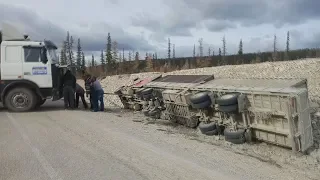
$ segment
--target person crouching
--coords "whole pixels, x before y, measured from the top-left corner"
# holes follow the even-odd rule
[[[79,98],[81,98],[84,108],[87,109],[88,107],[88,105],[87,104],[84,96],[85,92],[83,88],[77,83],[76,84],[76,97],[75,101],[76,100],[75,104],[75,108],[78,108],[79,106]]]
[[[93,111],[96,112],[100,111],[104,111],[104,92],[102,87],[100,83],[96,78],[96,77],[93,78],[93,82],[92,84],[94,92],[93,95]],[[100,102],[100,107],[99,105]]]

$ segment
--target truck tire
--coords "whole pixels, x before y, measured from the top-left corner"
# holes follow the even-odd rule
[[[216,129],[216,124],[213,122],[206,124],[208,123],[201,122],[199,125],[199,127],[200,131],[204,134],[209,131],[212,131]]]
[[[224,132],[225,140],[234,144],[241,144],[245,143],[245,129],[239,129],[236,131],[231,131],[230,128],[226,128]]]
[[[209,97],[207,92],[202,92],[198,93],[194,95],[190,96],[189,100],[194,104],[198,104],[203,102],[211,100],[210,97]]]
[[[237,99],[239,95],[240,94],[234,93],[230,94],[227,94],[223,95],[216,99],[216,103],[221,106],[225,106],[237,104],[238,103]]]
[[[231,131],[231,130],[230,128],[226,128],[224,131],[224,136],[229,139],[239,139],[240,137],[244,137],[245,129],[239,129],[236,131]]]
[[[238,108],[238,104],[233,104],[235,105],[229,105],[225,106],[219,105],[218,107],[219,111],[226,113],[228,113],[237,112]]]
[[[211,105],[211,101],[209,98],[209,100],[199,103],[196,104],[192,103],[192,107],[196,109],[205,109],[210,107]]]
[[[37,103],[37,97],[35,93],[31,90],[27,88],[19,87],[17,88],[11,89],[5,96],[5,103],[10,111],[17,112],[26,112],[34,109]]]
[[[218,135],[218,129],[215,129],[211,131],[208,131],[202,134],[209,136]]]

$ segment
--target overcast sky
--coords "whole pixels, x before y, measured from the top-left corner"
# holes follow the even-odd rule
[[[222,45],[222,38],[225,34],[227,47],[227,55],[237,52],[239,41],[242,37],[245,52],[253,52],[271,50],[272,46],[273,34],[277,35],[279,49],[284,49],[287,30],[291,35],[291,48],[318,47],[320,39],[320,0],[172,0],[89,0],[0,0],[0,22],[9,22],[17,26],[24,32],[30,34],[32,38],[43,39],[52,39],[56,44],[61,45],[67,30],[76,38],[81,38],[83,48],[88,56],[92,53],[98,56],[100,50],[105,48],[107,33],[111,32],[111,37],[119,43],[121,48],[129,49],[142,52],[157,52],[162,56],[166,56],[167,40],[169,36],[176,47],[176,56],[192,56],[193,44],[198,45],[198,38],[204,38],[204,54],[207,54],[209,45],[216,53]]]

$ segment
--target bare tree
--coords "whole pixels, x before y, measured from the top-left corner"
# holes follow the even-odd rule
[[[154,70],[153,60],[152,59],[150,55],[151,54],[146,54],[147,68],[148,71],[151,72]]]
[[[290,46],[289,48],[290,44],[289,45],[290,41],[290,34],[288,30],[287,35],[286,47],[286,51],[288,54],[290,50]]]
[[[111,63],[108,68],[108,71],[113,72],[117,72],[117,63],[119,62],[118,49],[118,42],[116,41],[112,41],[111,46],[111,53],[110,51],[111,57]]]
[[[225,36],[223,36],[222,43],[223,43],[222,46],[222,56],[225,57],[226,55],[226,41]]]
[[[171,58],[171,47],[170,38],[168,38],[168,60],[172,59]]]
[[[290,47],[289,48],[290,44],[290,34],[288,30],[287,34],[286,49],[285,56],[285,60],[289,60],[290,59],[289,55]]]
[[[196,48],[194,43],[193,54],[194,59],[196,55]]]
[[[273,50],[272,60],[275,61],[277,60],[277,37],[278,36],[274,35]]]
[[[118,62],[122,62],[122,55],[120,51],[118,57]]]
[[[122,60],[123,62],[126,61],[125,57],[124,53],[125,55],[124,49],[123,47],[122,52]]]
[[[128,61],[131,61],[132,59],[132,55],[130,50],[128,53]]]
[[[199,56],[202,57],[203,57],[203,38],[201,38],[198,40],[199,44]]]
[[[172,57],[174,60],[175,56],[175,44],[173,44]]]
[[[208,51],[208,55],[210,58],[211,54],[211,48],[209,46]]]

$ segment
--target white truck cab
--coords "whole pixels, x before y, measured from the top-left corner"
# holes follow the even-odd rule
[[[61,68],[59,66],[59,62],[57,54],[57,46],[52,42],[48,40],[40,41],[31,41],[26,37],[23,39],[10,39],[1,41],[2,35],[0,34],[1,49],[0,54],[1,59],[0,92],[0,100],[9,110],[17,112],[26,112],[42,105],[47,99],[58,100],[62,98],[62,84],[61,80],[65,67]]]

